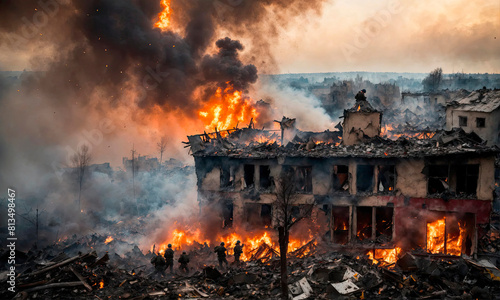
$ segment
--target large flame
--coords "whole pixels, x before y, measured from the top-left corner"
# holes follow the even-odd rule
[[[163,254],[169,242],[175,250],[183,250],[204,247],[208,247],[212,248],[224,241],[229,256],[234,254],[233,248],[238,240],[244,245],[243,249],[243,253],[240,258],[243,262],[252,259],[261,259],[268,260],[271,253],[263,251],[255,256],[256,250],[262,247],[269,249],[276,254],[279,254],[279,244],[273,239],[274,235],[271,231],[265,230],[255,233],[246,232],[244,236],[233,231],[223,234],[219,234],[214,241],[209,240],[202,237],[199,229],[191,230],[186,228],[185,230],[177,228],[168,234],[167,240],[159,246],[159,253]],[[310,233],[307,238],[302,239],[289,237],[288,252],[290,253],[309,243],[313,239]],[[309,254],[310,250],[308,249],[299,255],[302,257]],[[317,243],[313,242],[314,246]]]
[[[236,89],[227,81],[227,87],[223,90],[220,86],[216,91],[215,95],[212,96],[206,104],[204,109],[199,112],[200,117],[204,121],[206,130],[212,131],[216,129],[219,131],[235,128],[239,124],[245,124],[256,118],[258,114],[255,108],[251,105],[250,101],[242,96],[242,92]]]
[[[446,234],[446,217],[442,218],[431,223],[427,223],[427,251],[434,254],[439,253],[444,253],[452,255],[461,255],[463,242],[466,234],[466,228],[465,223],[459,222],[459,235],[450,233]],[[446,237],[446,244],[445,241],[445,235]]]
[[[158,20],[155,24],[155,27],[162,29],[160,30],[165,30],[169,27],[170,23],[171,11],[171,0],[162,0],[161,5],[162,3],[163,11],[158,14]]]

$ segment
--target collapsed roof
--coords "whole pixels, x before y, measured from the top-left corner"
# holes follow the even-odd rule
[[[281,157],[295,157],[328,158],[340,157],[381,158],[428,157],[450,155],[471,154],[495,154],[500,152],[499,148],[495,146],[490,147],[475,133],[467,133],[460,129],[454,129],[450,131],[440,130],[431,138],[420,139],[416,138],[400,138],[395,141],[378,136],[366,139],[366,142],[350,146],[342,145],[342,131],[306,132],[296,130],[295,137],[285,145],[281,144],[279,131],[262,130],[251,128],[229,130],[224,138],[220,132],[188,136],[189,142],[185,142],[195,157],[220,156],[238,158],[267,159]]]
[[[467,96],[463,98],[451,102],[447,105],[453,107],[457,110],[465,111],[484,112],[491,112],[497,110],[500,106],[500,89],[488,90],[490,89],[483,89],[474,91]]]

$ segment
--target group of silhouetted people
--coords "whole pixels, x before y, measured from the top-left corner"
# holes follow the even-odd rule
[[[158,274],[165,275],[165,270],[169,269],[171,274],[173,273],[174,255],[174,251],[171,244],[168,244],[167,248],[164,253],[163,256],[159,253],[151,259],[151,263],[155,266],[155,270],[154,275]],[[226,258],[227,254],[227,250],[225,247],[225,243],[221,241],[220,245],[215,247],[214,251],[217,255],[219,266],[221,269],[228,266],[228,262]],[[187,274],[189,271],[188,263],[190,262],[189,256],[184,250],[178,260],[179,265],[180,263],[179,269]],[[238,240],[233,250],[236,264],[240,266],[240,258],[243,252],[244,245]]]

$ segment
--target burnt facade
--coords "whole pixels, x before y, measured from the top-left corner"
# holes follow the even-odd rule
[[[471,254],[475,251],[482,227],[489,223],[492,204],[495,172],[494,163],[498,149],[480,145],[464,132],[439,132],[432,139],[391,141],[380,138],[381,112],[356,106],[344,113],[343,132],[305,133],[295,130],[297,136],[282,146],[278,139],[261,142],[250,141],[242,136],[269,134],[262,131],[249,128],[236,130],[223,138],[219,133],[212,137],[206,134],[189,138],[196,166],[199,202],[203,206],[217,204],[223,207],[221,217],[223,226],[272,226],[276,180],[284,172],[293,172],[296,190],[300,197],[299,203],[314,203],[316,208],[312,217],[321,228],[320,237],[334,245],[371,245],[375,242],[384,245],[399,245],[409,248],[429,248],[428,241],[440,238],[430,237],[429,225],[444,219],[444,248],[435,251],[440,253],[459,254],[448,249],[453,241],[459,244],[459,252]]]

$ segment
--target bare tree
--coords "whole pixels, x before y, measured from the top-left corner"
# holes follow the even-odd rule
[[[442,80],[442,68],[436,68],[436,69],[430,72],[428,76],[423,79],[422,84],[425,92],[426,91],[436,91],[438,90]]]
[[[297,192],[297,186],[295,180],[294,172],[283,172],[277,181],[275,196],[276,194],[275,206],[276,210],[275,217],[275,224],[278,230],[279,239],[280,255],[281,283],[282,299],[288,299],[287,257],[289,240],[289,232],[291,228],[301,220],[309,216],[314,206],[314,203],[303,204],[299,204],[299,195]]]
[[[77,181],[79,186],[78,201],[78,206],[81,211],[81,196],[83,183],[85,172],[89,165],[92,159],[89,149],[88,145],[84,144],[73,156],[71,160],[72,160],[72,165],[76,172],[77,176]]]
[[[165,153],[167,143],[167,139],[164,137],[162,137],[160,141],[160,142],[157,143],[157,148],[160,153],[160,168],[161,170],[162,158],[164,151]]]

